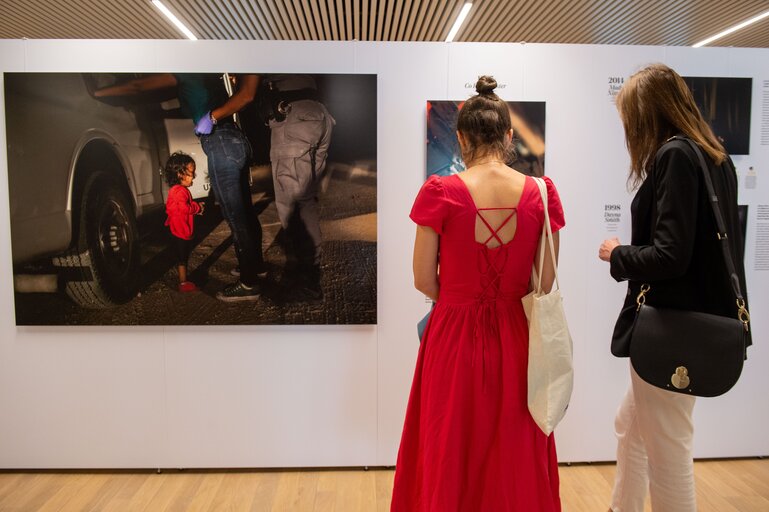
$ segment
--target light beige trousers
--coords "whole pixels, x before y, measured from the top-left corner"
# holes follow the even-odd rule
[[[642,512],[648,488],[653,512],[696,512],[692,451],[693,431],[692,413],[695,402],[695,397],[662,390],[647,383],[638,376],[631,365],[631,384],[619,409],[615,421],[615,428],[618,441],[616,474],[612,500],[612,512]]]

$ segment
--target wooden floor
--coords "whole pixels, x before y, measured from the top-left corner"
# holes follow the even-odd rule
[[[356,470],[252,471],[172,471],[159,474],[148,472],[0,472],[0,511],[30,512],[76,511],[123,512],[207,511],[298,512],[306,511],[367,512],[384,512],[389,510],[393,471],[384,469]],[[698,506],[699,512],[769,512],[769,459],[698,461],[695,465]],[[607,511],[614,473],[614,464],[581,464],[560,467],[563,512],[602,512]]]

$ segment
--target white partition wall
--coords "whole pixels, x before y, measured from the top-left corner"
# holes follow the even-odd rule
[[[546,101],[546,171],[560,188],[568,222],[562,236],[562,287],[575,346],[575,395],[567,417],[556,433],[561,461],[593,461],[614,459],[613,415],[628,383],[627,361],[611,357],[608,340],[626,288],[609,278],[607,265],[597,259],[598,244],[610,235],[629,242],[631,193],[626,188],[627,159],[622,132],[609,89],[644,64],[661,60],[688,76],[749,77],[753,79],[750,155],[734,157],[740,176],[740,203],[750,205],[745,256],[755,339],[740,383],[725,397],[699,400],[695,409],[697,457],[769,455],[769,440],[762,426],[769,423],[769,324],[769,270],[765,270],[769,219],[758,218],[759,205],[769,211],[769,144],[769,115],[762,112],[769,97],[769,50],[507,44],[329,42],[45,41],[0,41],[0,72],[199,71],[330,73],[377,73],[378,132],[378,326],[131,327],[51,328],[16,327],[14,321],[8,197],[6,125],[0,122],[0,455],[0,468],[288,467],[394,465],[418,345],[415,324],[428,307],[411,283],[411,252],[414,228],[407,215],[425,172],[425,101],[466,99],[478,74],[496,75],[503,100]],[[604,217],[607,204],[620,213],[617,231],[609,231]],[[745,175],[751,166],[755,188],[745,188]],[[0,118],[4,119],[4,101],[0,101]]]

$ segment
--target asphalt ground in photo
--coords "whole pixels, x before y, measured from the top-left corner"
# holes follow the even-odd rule
[[[361,172],[353,166],[330,165],[319,199],[322,234],[321,294],[308,292],[287,262],[281,239],[281,228],[269,184],[269,176],[256,177],[253,199],[263,230],[263,251],[270,271],[260,284],[260,297],[257,301],[226,303],[216,299],[216,293],[238,280],[231,273],[237,263],[229,229],[216,206],[209,199],[204,216],[196,219],[196,244],[190,256],[188,268],[190,279],[200,287],[200,292],[182,293],[177,290],[178,280],[167,228],[163,228],[164,214],[142,221],[142,269],[140,293],[128,303],[107,309],[92,310],[79,307],[63,293],[15,293],[16,325],[264,325],[297,324],[376,324],[376,172]]]

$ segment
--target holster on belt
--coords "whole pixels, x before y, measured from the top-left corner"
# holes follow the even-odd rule
[[[307,88],[287,91],[282,91],[271,89],[266,93],[270,96],[268,101],[270,107],[268,115],[268,119],[273,119],[278,122],[285,120],[286,116],[291,110],[291,103],[302,100],[317,100],[318,92],[314,89]]]

